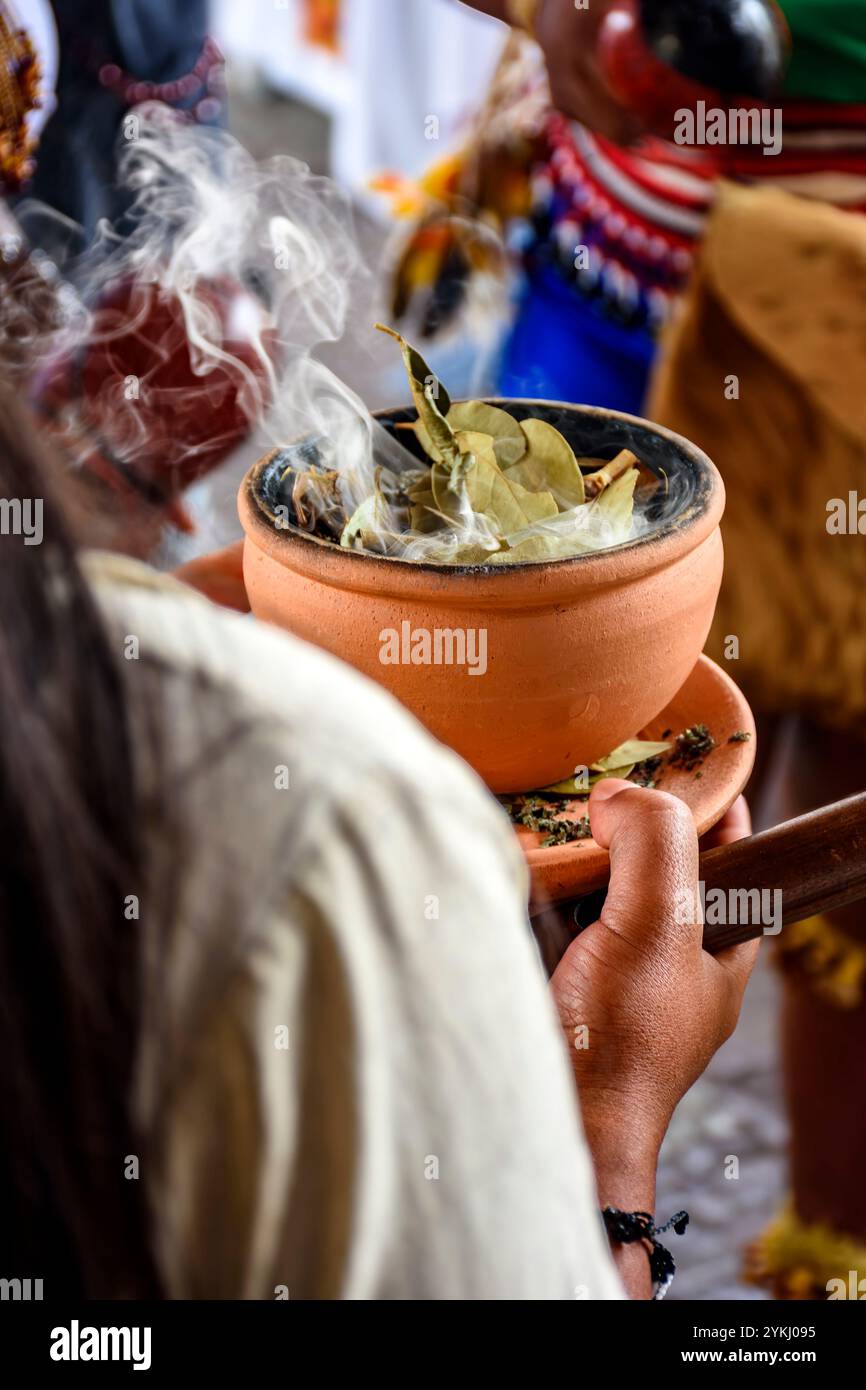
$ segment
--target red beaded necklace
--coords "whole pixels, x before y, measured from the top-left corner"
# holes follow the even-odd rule
[[[113,92],[124,105],[133,106],[148,101],[160,101],[171,105],[179,102],[190,103],[197,94],[201,96],[192,109],[194,117],[202,122],[215,120],[220,113],[224,91],[224,56],[212,37],[206,37],[197,62],[189,73],[177,79],[161,83],[139,80],[114,63],[104,63],[98,73],[100,84]]]

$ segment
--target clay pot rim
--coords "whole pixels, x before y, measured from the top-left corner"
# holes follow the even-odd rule
[[[445,566],[341,548],[337,542],[314,536],[293,526],[276,528],[258,489],[258,480],[274,456],[302,441],[295,441],[270,449],[252,465],[241,482],[238,497],[239,514],[246,534],[271,558],[287,568],[339,589],[396,596],[416,594],[419,573],[424,575],[427,594],[457,603],[482,597],[507,604],[511,598],[523,600],[535,589],[541,602],[550,602],[559,588],[566,597],[578,590],[615,586],[653,572],[698,547],[718,526],[726,504],[723,480],[712,460],[692,442],[657,423],[613,409],[531,398],[489,396],[480,398],[493,405],[527,407],[594,415],[632,425],[659,436],[688,457],[703,488],[699,498],[655,530],[610,549],[565,558],[512,565]],[[390,419],[408,408],[401,406],[373,411],[374,418]]]

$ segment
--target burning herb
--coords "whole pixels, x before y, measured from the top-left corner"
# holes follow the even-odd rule
[[[577,820],[561,819],[556,821],[552,831],[541,842],[542,848],[591,838],[590,822],[588,817],[583,817]]]
[[[655,788],[658,775],[664,763],[664,759],[660,756],[646,758],[634,768],[633,772],[629,775],[629,779],[637,785],[651,789]]]
[[[545,832],[545,837],[540,844],[545,847],[591,838],[591,833],[588,816],[576,819],[560,817],[558,805],[535,795],[519,797],[506,805],[513,823],[537,832]]]
[[[707,756],[717,745],[712,735],[705,724],[701,723],[686,729],[676,737],[676,747],[668,761],[670,766],[682,767],[686,771],[690,772],[698,768]]]
[[[513,823],[546,834],[541,846],[546,847],[591,837],[589,818],[585,816],[578,819],[562,817],[560,808],[566,799],[587,800],[593,785],[607,777],[625,778],[638,786],[654,789],[665,766],[677,767],[694,774],[696,779],[702,778],[701,763],[718,745],[705,724],[699,722],[677,735],[673,751],[666,740],[671,733],[670,729],[665,730],[662,740],[657,742],[637,739],[629,740],[591,766],[584,774],[512,799],[501,798]],[[748,731],[737,731],[728,738],[727,743],[746,742],[751,736]]]
[[[501,408],[478,400],[455,403],[421,355],[398,332],[377,324],[399,344],[418,418],[409,424],[426,455],[426,462],[409,458],[405,469],[376,468],[375,483],[364,475],[338,480],[313,468],[296,474],[292,495],[297,524],[338,536],[342,547],[442,564],[513,564],[569,557],[619,544],[631,537],[638,459],[624,450],[613,461],[578,460],[566,438],[554,427],[539,417],[518,421]]]

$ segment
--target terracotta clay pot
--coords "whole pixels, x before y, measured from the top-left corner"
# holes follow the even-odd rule
[[[303,447],[309,461],[310,441],[272,451],[251,469],[240,488],[239,509],[245,531],[244,576],[252,612],[337,655],[389,689],[437,737],[457,751],[496,792],[529,790],[563,779],[631,737],[662,710],[688,677],[706,640],[721,580],[723,559],[719,523],[724,505],[724,486],[712,462],[693,445],[663,428],[611,411],[539,401],[496,401],[518,418],[541,417],[563,431],[578,454],[609,458],[625,446],[668,483],[666,515],[638,539],[605,551],[552,562],[509,567],[441,567],[349,551],[294,528],[276,525],[276,507],[290,500],[280,490],[281,473]],[[474,664],[446,664],[450,639],[444,634],[439,650],[442,664],[387,663],[397,639],[403,656],[425,654],[419,632],[437,633],[474,632],[466,652]],[[387,428],[415,416],[409,408],[378,413]],[[485,671],[479,658],[486,640]]]

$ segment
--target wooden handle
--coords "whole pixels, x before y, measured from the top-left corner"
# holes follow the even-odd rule
[[[753,906],[780,904],[774,894],[779,891],[782,926],[866,898],[866,793],[860,793],[726,846],[703,852],[700,856],[700,878],[703,883],[708,916],[716,915],[714,889],[726,894],[722,922],[706,922],[702,945],[711,953],[763,935],[772,924],[759,920]],[[546,967],[552,972],[573,937],[599,915],[605,890],[573,903],[556,905],[531,920]],[[770,895],[762,900],[754,898],[754,890]],[[752,920],[729,920],[742,913]]]
[[[804,815],[753,836],[700,854],[700,873],[708,895],[711,887],[729,893],[733,890],[754,889],[781,892],[781,916],[783,925],[866,898],[866,793],[861,793]],[[711,952],[764,934],[762,926],[748,923],[706,924],[703,939],[704,948]]]

